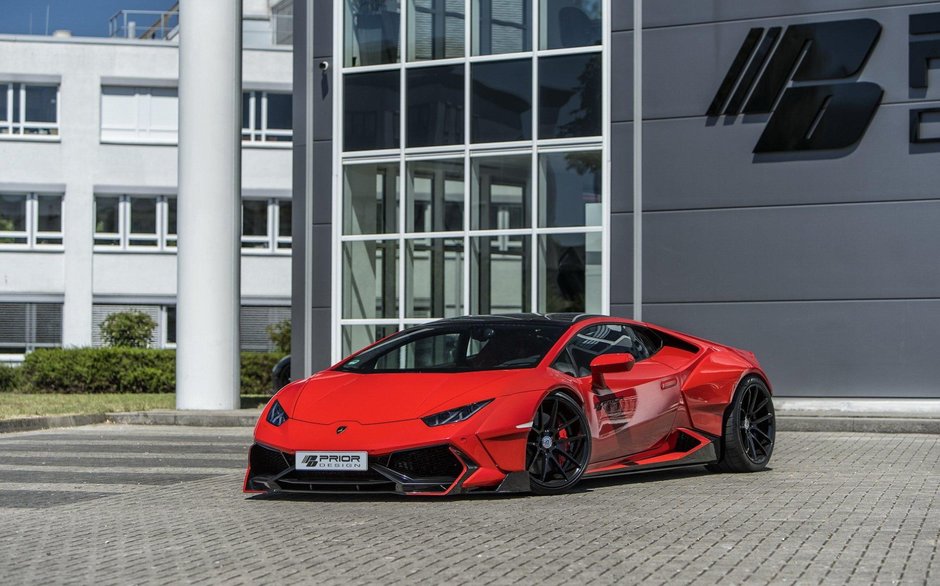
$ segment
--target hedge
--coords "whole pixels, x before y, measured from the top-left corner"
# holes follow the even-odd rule
[[[82,393],[169,393],[175,392],[175,351],[137,348],[70,348],[66,349],[38,349],[28,354],[21,368],[22,383],[19,389],[31,392]],[[241,394],[258,394],[271,392],[271,371],[281,356],[274,353],[242,352],[241,357]]]
[[[20,368],[11,366],[4,364],[0,364],[0,392],[12,392],[20,389],[23,385]]]

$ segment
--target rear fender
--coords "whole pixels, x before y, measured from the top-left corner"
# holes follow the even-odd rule
[[[704,356],[694,369],[683,386],[683,394],[691,423],[695,428],[720,437],[723,432],[725,411],[732,399],[739,382],[746,376],[755,375],[759,376],[766,382],[767,378],[763,371],[743,356],[734,351],[717,349]]]

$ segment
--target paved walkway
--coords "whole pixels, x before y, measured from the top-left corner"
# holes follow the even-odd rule
[[[581,492],[560,497],[485,497],[433,500],[375,497],[331,497],[280,499],[245,498],[240,492],[245,451],[251,430],[102,425],[0,436],[0,574],[6,583],[284,583],[381,583],[419,580],[431,583],[723,583],[940,584],[940,436],[781,432],[771,471],[747,475],[719,475],[695,469],[584,483]]]

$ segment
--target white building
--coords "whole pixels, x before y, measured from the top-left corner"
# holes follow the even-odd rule
[[[175,340],[176,269],[175,232],[178,106],[177,102],[178,50],[174,40],[176,15],[121,15],[112,22],[112,38],[74,38],[60,33],[51,37],[0,35],[0,357],[15,360],[36,346],[88,346],[100,343],[99,324],[108,313],[133,306],[153,315],[158,323],[154,345],[172,347]],[[291,50],[290,43],[290,1],[245,0],[243,70],[243,172],[242,348],[267,350],[266,325],[289,317],[290,296],[291,136]]]

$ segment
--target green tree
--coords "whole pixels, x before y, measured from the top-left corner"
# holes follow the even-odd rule
[[[290,354],[291,348],[291,324],[290,320],[285,320],[271,325],[266,328],[269,337],[275,346],[277,352],[284,354]]]
[[[148,348],[152,334],[157,324],[150,316],[139,311],[125,311],[110,314],[103,322],[100,327],[101,335],[108,347]]]

